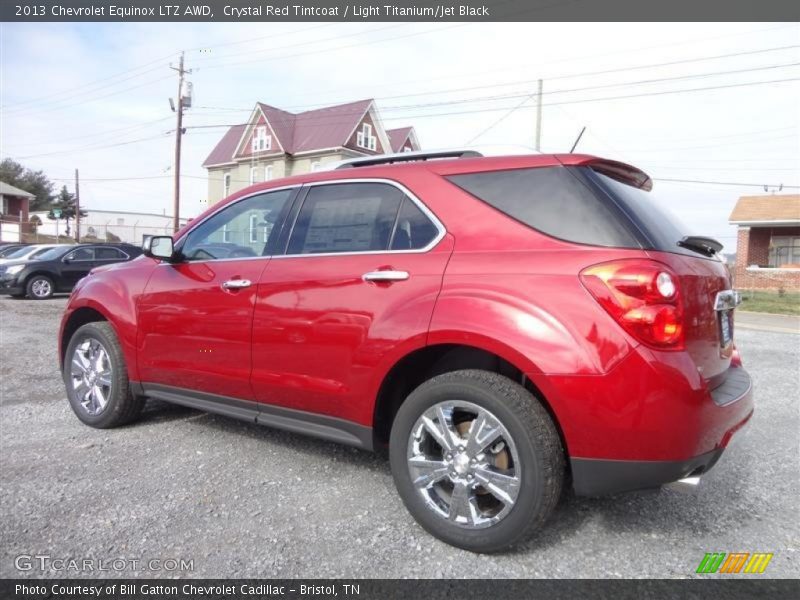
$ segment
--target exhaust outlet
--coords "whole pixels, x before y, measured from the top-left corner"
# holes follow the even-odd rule
[[[696,476],[691,476],[666,484],[665,487],[683,493],[689,493],[695,490],[700,482],[700,475]]]

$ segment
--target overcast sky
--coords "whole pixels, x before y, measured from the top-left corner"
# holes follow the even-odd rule
[[[183,164],[182,216],[194,216],[204,208],[207,190],[202,162],[226,129],[192,127],[241,123],[258,100],[292,111],[374,97],[386,128],[414,125],[424,148],[469,146],[520,153],[534,145],[536,79],[544,79],[542,151],[567,152],[584,124],[588,128],[577,150],[626,161],[645,169],[656,181],[654,189],[694,232],[717,236],[731,253],[735,248],[735,231],[726,221],[738,195],[763,193],[762,185],[800,186],[800,24],[408,24],[386,23],[364,24],[5,24],[0,25],[2,97],[0,152],[71,186],[74,168],[80,168],[82,203],[89,208],[171,213],[174,119],[167,99],[176,95],[176,76],[168,67],[184,49],[194,88],[194,106],[186,112]],[[668,182],[663,179],[750,183],[760,187]]]

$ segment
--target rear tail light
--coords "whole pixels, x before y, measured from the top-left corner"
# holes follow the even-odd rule
[[[601,305],[624,329],[641,342],[660,349],[683,350],[683,311],[678,279],[665,265],[651,260],[630,259],[598,264],[584,269],[580,275],[582,283]]]

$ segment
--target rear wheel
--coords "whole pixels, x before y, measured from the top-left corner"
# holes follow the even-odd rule
[[[54,286],[53,282],[49,277],[42,275],[34,275],[27,283],[26,289],[28,297],[34,299],[41,300],[49,298],[54,294]]]
[[[498,374],[476,370],[464,370],[437,376],[416,389],[401,406],[392,428],[390,454],[393,476],[403,501],[416,520],[433,535],[450,544],[476,552],[493,552],[508,548],[528,537],[545,522],[558,501],[564,479],[564,457],[557,431],[547,412],[533,395],[520,385]]]
[[[64,362],[63,375],[70,404],[77,417],[86,424],[96,428],[110,428],[130,422],[138,416],[144,403],[144,399],[133,395],[130,390],[128,376],[123,354],[115,332],[108,322],[93,322],[82,326],[75,332],[68,345]]]

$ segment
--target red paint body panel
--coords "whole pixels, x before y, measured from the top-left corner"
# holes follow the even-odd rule
[[[454,241],[448,236],[428,253],[402,253],[337,256],[310,256],[274,258],[264,272],[259,287],[253,330],[253,385],[257,401],[348,419],[363,425],[372,426],[374,400],[383,377],[394,364],[409,352],[424,347],[429,324],[440,288],[443,275]],[[384,269],[407,271],[408,280],[389,283],[374,283],[361,280],[364,273]]]
[[[442,175],[528,167],[591,164],[597,158],[581,155],[543,155],[434,161],[313,173],[252,186],[211,208],[175,235],[178,240],[212,212],[252,192],[311,182],[377,178],[396,180],[416,195],[443,223],[448,233],[430,252],[288,257],[159,265],[145,257],[90,276],[76,287],[65,314],[63,324],[81,307],[93,307],[113,323],[123,346],[131,378],[322,414],[372,427],[378,390],[392,367],[411,352],[434,344],[462,344],[494,353],[520,369],[540,391],[559,424],[570,457],[645,461],[686,459],[726,445],[731,434],[753,413],[751,393],[724,407],[716,404],[709,393],[732,365],[733,347],[720,348],[713,297],[731,284],[725,267],[716,261],[663,252],[586,246],[553,239],[513,220],[446,181]],[[686,350],[652,350],[629,335],[583,286],[578,273],[590,265],[628,258],[661,261],[677,275],[685,303]],[[365,283],[363,273],[383,268],[409,271],[409,280],[385,284]],[[219,284],[231,278],[250,279],[254,285],[238,292],[223,291]]]
[[[139,300],[137,349],[139,356],[139,376],[141,381],[166,385],[248,400],[253,397],[250,381],[251,361],[251,333],[257,283],[270,258],[226,261],[193,262],[174,264],[163,263],[154,270],[146,289]],[[254,284],[249,288],[234,290],[222,290],[221,283],[235,279],[247,279]]]

